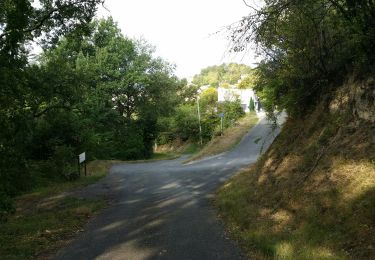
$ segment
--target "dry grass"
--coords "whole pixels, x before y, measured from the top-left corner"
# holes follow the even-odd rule
[[[114,160],[93,160],[95,161],[90,161],[87,165],[87,175],[90,176],[104,176],[109,173],[110,168],[114,165],[120,163],[124,161]]]
[[[188,159],[186,162],[189,162],[204,158],[204,157],[211,156],[222,153],[231,149],[236,146],[247,132],[258,122],[258,118],[255,113],[248,113],[245,117],[238,121],[236,125],[232,127],[228,128],[224,130],[223,136],[217,136],[215,137],[195,155]]]
[[[367,122],[355,122],[351,116],[322,114],[320,110],[303,120],[289,120],[281,133],[269,150],[255,165],[234,177],[219,190],[216,202],[220,214],[226,222],[233,237],[239,241],[251,259],[375,259],[375,142],[374,137],[375,125]]]
[[[184,152],[192,143],[188,142],[190,141],[185,142],[178,138],[176,140],[175,138],[172,142],[154,147],[154,153],[159,154],[157,153],[166,154],[172,153],[179,154],[184,153]]]

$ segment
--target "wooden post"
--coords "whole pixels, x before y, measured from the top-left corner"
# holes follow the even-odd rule
[[[223,117],[221,117],[221,136],[223,136]]]
[[[78,174],[80,178],[80,160],[78,155],[78,161],[77,159],[78,165]]]

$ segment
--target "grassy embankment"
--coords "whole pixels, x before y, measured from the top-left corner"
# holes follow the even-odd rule
[[[78,233],[79,233],[87,222],[89,218],[106,205],[105,200],[86,200],[73,197],[66,195],[66,192],[89,185],[97,181],[106,175],[114,161],[95,161],[87,165],[88,176],[73,182],[64,182],[52,184],[16,198],[16,212],[8,218],[8,222],[0,223],[0,259],[42,259],[51,257],[57,250],[63,246]]]
[[[315,112],[302,119],[289,119],[282,131],[268,151],[257,163],[228,181],[219,191],[215,203],[231,234],[240,244],[251,259],[375,259],[375,122],[359,119],[353,109],[351,99],[346,96],[344,91],[341,99],[328,104],[329,109],[323,109],[324,105],[319,106]]]
[[[216,155],[232,149],[240,142],[243,137],[249,130],[251,128],[258,122],[258,118],[255,112],[247,114],[244,118],[240,119],[235,125],[224,130],[223,136],[216,136],[207,144],[200,150],[195,154],[190,157],[186,162],[189,162],[201,159],[205,157],[210,156]]]

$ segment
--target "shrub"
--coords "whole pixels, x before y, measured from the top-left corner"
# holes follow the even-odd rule
[[[74,149],[72,147],[64,145],[60,145],[62,146],[56,146],[54,149],[54,153],[49,162],[51,173],[53,173],[57,178],[61,178],[69,180],[73,180],[78,178],[79,174],[77,168],[77,154],[74,153]]]
[[[15,211],[15,209],[13,201],[9,196],[2,192],[0,192],[0,222],[5,222],[10,214],[14,213]]]
[[[233,126],[236,121],[245,115],[245,113],[242,108],[239,100],[236,101],[232,102],[226,101],[219,104],[219,109],[217,110],[223,113],[224,113],[224,128],[228,127]]]

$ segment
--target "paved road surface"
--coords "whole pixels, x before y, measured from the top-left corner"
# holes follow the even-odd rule
[[[261,148],[266,149],[280,130],[271,131],[270,123],[263,118],[243,139],[236,148],[226,153],[186,165],[181,164],[187,157],[174,160],[132,164],[121,164],[113,167],[110,174],[102,181],[87,188],[80,193],[87,197],[102,195],[109,196],[113,204],[90,222],[83,233],[66,248],[57,253],[57,259],[232,259],[240,259],[244,258],[236,244],[225,236],[223,225],[217,218],[211,203],[211,199],[218,186],[241,168],[256,161],[259,155]]]

